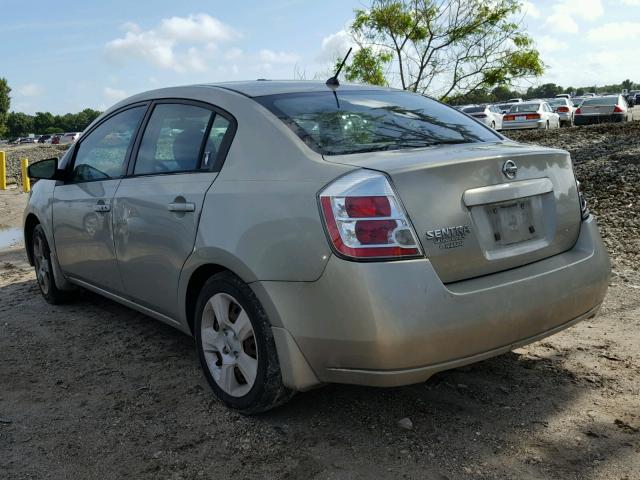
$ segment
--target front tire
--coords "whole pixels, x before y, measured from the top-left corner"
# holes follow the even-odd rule
[[[47,302],[54,305],[66,302],[70,299],[70,294],[57,288],[53,274],[53,268],[51,260],[51,252],[42,226],[39,224],[33,229],[32,240],[32,252],[37,282],[42,295]]]
[[[204,374],[215,395],[227,406],[246,414],[262,413],[288,401],[295,393],[284,386],[270,322],[253,291],[237,277],[229,272],[222,272],[211,277],[202,288],[197,302],[194,330],[198,354]]]

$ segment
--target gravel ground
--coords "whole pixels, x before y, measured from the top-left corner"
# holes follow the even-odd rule
[[[0,145],[0,150],[5,151],[7,162],[7,179],[8,183],[12,183],[21,184],[21,170],[20,159],[27,158],[30,163],[50,158],[62,156],[63,152],[67,150],[68,145],[26,144],[14,146]]]
[[[296,396],[287,406],[258,417],[244,417],[224,408],[212,397],[200,371],[191,339],[167,326],[88,292],[71,305],[51,307],[42,300],[21,249],[0,250],[0,398],[0,472],[10,479],[212,478],[365,479],[640,479],[640,283],[637,276],[637,238],[638,198],[637,126],[598,126],[580,129],[512,134],[513,138],[571,149],[592,207],[598,216],[617,271],[600,316],[535,344],[471,366],[437,374],[426,383],[403,388],[381,389],[333,385]],[[1,216],[18,221],[27,195],[0,191]]]

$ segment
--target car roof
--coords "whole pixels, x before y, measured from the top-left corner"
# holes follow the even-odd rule
[[[320,92],[326,92],[328,88],[324,81],[274,80],[256,80],[254,81],[240,81],[205,84],[205,86],[218,87],[237,92],[249,97],[255,97],[278,94],[295,93]],[[345,83],[341,83],[339,89],[343,91],[362,90],[383,90],[390,91],[395,89],[374,86]]]

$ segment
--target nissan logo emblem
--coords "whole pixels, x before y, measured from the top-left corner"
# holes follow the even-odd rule
[[[509,179],[514,179],[516,176],[518,169],[518,168],[514,161],[510,160],[507,160],[504,164],[502,168],[502,171],[505,176]]]

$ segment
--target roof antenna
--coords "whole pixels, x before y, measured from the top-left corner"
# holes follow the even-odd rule
[[[352,50],[352,47],[350,47],[342,62],[338,68],[334,76],[331,77],[326,81],[326,85],[331,89],[335,91],[340,85],[338,77],[348,58]]]
[[[340,65],[337,70],[336,73],[325,82],[327,86],[331,89],[335,98],[338,110],[340,107],[339,100],[336,91],[340,85],[338,77],[348,58],[352,50],[351,46],[348,51]]]

